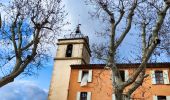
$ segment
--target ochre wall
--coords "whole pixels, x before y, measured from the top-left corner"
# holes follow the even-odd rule
[[[169,74],[170,73],[169,68],[147,68],[146,73],[147,74],[149,74],[149,76],[145,79],[143,83],[138,89],[138,90],[133,93],[132,97],[135,98],[140,98],[138,97],[143,98],[145,99],[143,100],[152,100],[154,95],[165,96],[170,96],[170,84],[152,84],[151,71],[152,70],[160,70],[160,71],[164,70],[168,70]],[[169,77],[170,79],[170,74],[168,75]],[[131,72],[133,72],[132,70]],[[144,94],[144,98],[143,96]]]
[[[50,87],[49,93],[48,100],[67,100],[68,92],[69,82],[70,78],[70,74],[71,70],[70,65],[75,64],[84,64],[82,55],[83,47],[84,47],[85,43],[84,39],[78,39],[74,40],[63,40],[59,41],[58,45],[57,54],[55,58],[53,71],[52,78],[51,82]],[[65,57],[66,49],[68,44],[72,44],[73,45],[72,56],[73,57]],[[89,61],[90,58],[86,58],[87,60],[88,61]],[[87,49],[88,48],[83,48],[85,49]],[[88,62],[86,62],[86,63],[90,63]]]
[[[67,100],[68,87],[69,83],[70,75],[70,70],[71,70],[69,66],[71,65],[69,64],[79,63],[80,65],[81,61],[82,60],[67,60],[69,61],[63,60],[58,60],[54,62],[54,67],[52,77],[50,88],[49,95],[49,100]]]
[[[93,71],[93,78],[92,83],[88,83],[88,85],[83,87],[80,86],[80,83],[77,82],[78,78],[79,69],[72,69],[71,72],[69,87],[69,91],[68,100],[76,100],[77,91],[78,92],[92,92],[91,97],[92,99],[90,100],[112,100],[112,89],[111,76],[110,78],[111,74],[112,73],[108,70],[102,69],[92,69]],[[153,95],[159,95],[166,96],[170,96],[170,85],[164,85],[166,84],[161,85],[155,84],[153,85],[151,80],[150,71],[153,70],[170,70],[169,68],[147,68],[146,73],[147,74],[149,74],[149,76],[145,79],[143,84],[133,93],[132,98],[137,98],[145,100],[153,100]],[[136,69],[132,68],[129,71],[129,75],[131,75],[134,71]],[[128,88],[123,91],[126,92]],[[170,78],[170,73],[169,76]]]
[[[89,92],[87,91],[92,92],[92,100],[111,100],[112,94],[112,88],[111,84],[110,75],[108,72],[109,71],[97,69],[93,70],[93,72],[92,83],[88,83],[88,86],[82,87],[80,87],[80,83],[76,81],[78,81],[78,75],[79,70],[77,69],[73,69],[72,68],[71,73],[69,88],[69,93],[68,100],[76,100],[77,91],[78,92],[84,92],[82,91]]]

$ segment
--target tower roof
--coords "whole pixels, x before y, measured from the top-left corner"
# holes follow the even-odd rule
[[[78,24],[75,30],[73,30],[75,31],[70,34],[66,35],[64,35],[64,38],[60,39],[57,40],[59,41],[72,40],[76,40],[83,39],[85,41],[85,45],[91,57],[91,52],[89,44],[89,40],[88,36],[84,36],[81,32],[80,28],[81,24]],[[58,43],[58,45],[60,44],[62,43]]]
[[[74,32],[71,32],[71,34],[65,35],[64,34],[64,39],[69,39],[69,38],[73,39],[80,38],[84,38],[88,41],[89,41],[88,36],[84,36],[81,31],[80,28],[81,24],[78,24]]]

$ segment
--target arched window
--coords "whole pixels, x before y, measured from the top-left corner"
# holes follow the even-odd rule
[[[71,57],[72,55],[72,50],[73,46],[74,45],[71,44],[67,45],[66,55],[64,56],[68,57]]]

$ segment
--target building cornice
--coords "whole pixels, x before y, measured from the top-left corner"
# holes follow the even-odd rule
[[[82,65],[80,64],[78,65],[71,65],[70,67],[73,69],[104,69],[106,65],[107,64],[86,64]],[[164,63],[147,63],[146,67],[149,68],[170,68],[170,63],[168,62]],[[121,64],[115,64],[119,67],[117,68],[136,68],[141,64],[139,63],[133,63],[129,64],[123,63],[119,63]]]
[[[57,57],[53,59],[56,60],[82,60],[85,65],[86,65],[86,64],[85,60],[81,57],[59,57],[61,58]]]

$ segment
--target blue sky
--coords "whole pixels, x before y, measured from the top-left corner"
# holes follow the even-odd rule
[[[18,80],[14,82],[9,84],[8,85],[1,88],[0,91],[0,96],[1,100],[47,100],[47,92],[49,91],[44,90],[38,86],[39,85],[33,82],[35,81],[32,81]]]
[[[45,67],[41,70],[38,71],[38,75],[36,76],[28,76],[26,77],[22,75],[18,77],[17,77],[15,81],[1,88],[0,89],[0,96],[1,100],[46,100],[47,98],[49,87],[51,79],[52,72],[53,66],[53,58],[51,58],[49,62],[45,64]],[[90,38],[90,40],[94,40],[91,38],[92,36],[92,30],[94,29],[93,25],[91,24],[95,24],[90,18],[88,15],[88,10],[90,9],[86,6],[84,4],[83,0],[64,0],[63,2],[66,6],[66,11],[70,13],[69,14],[67,17],[69,22],[71,22],[71,24],[65,28],[69,28],[70,30],[74,30],[77,24],[80,23],[82,24],[81,29],[83,33],[84,34],[88,35]],[[56,47],[53,51],[52,49],[52,55],[55,56],[56,51]],[[0,2],[7,3],[7,0],[0,0]],[[71,32],[66,32],[68,33],[64,33],[64,34],[68,34]],[[92,25],[92,26],[89,27],[89,25]],[[62,36],[59,37],[62,38]]]
[[[15,82],[9,84],[0,89],[0,96],[1,100],[45,100],[47,99],[47,96],[51,79],[52,72],[53,68],[53,58],[51,58],[49,62],[44,64],[46,66],[43,69],[38,71],[38,76],[29,76],[25,77],[21,75],[15,81]],[[88,12],[91,8],[90,7],[85,5],[84,0],[64,0],[64,2],[63,2],[66,6],[66,11],[70,14],[67,16],[67,20],[72,23],[69,26],[65,27],[71,29],[69,30],[74,30],[77,24],[79,23],[83,24],[81,25],[81,29],[82,33],[88,36],[89,36],[90,44],[99,40],[99,37],[96,37],[94,34],[96,30],[100,29],[101,26],[100,25],[98,21],[92,20],[88,13]],[[125,41],[123,45],[122,43],[122,49],[120,52],[120,54],[127,55],[129,55],[129,50],[127,49],[131,44],[132,48],[135,48],[137,44],[133,41],[138,41],[130,38],[132,38],[133,37],[129,35],[129,37],[125,38]],[[56,47],[52,52],[53,57],[54,57],[56,52]],[[0,0],[0,2],[6,2],[6,0]],[[68,34],[71,32],[66,32],[68,33],[64,33],[64,34]],[[167,60],[168,60],[168,58],[164,58]],[[59,37],[62,38],[62,36]],[[134,47],[132,46],[133,44],[134,46]]]

